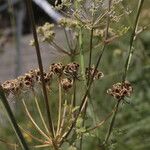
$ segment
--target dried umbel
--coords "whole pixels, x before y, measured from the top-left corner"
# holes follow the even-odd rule
[[[57,75],[58,79],[59,77],[63,78],[65,76],[66,78],[60,80],[62,86],[64,90],[67,90],[71,88],[73,83],[73,80],[77,78],[78,76],[79,64],[75,63],[70,63],[66,65],[64,65],[61,63],[54,63],[52,64],[51,64],[49,69],[48,72],[43,71],[44,78],[46,85],[46,86],[50,86],[51,83],[54,75]],[[6,94],[9,95],[10,93],[15,94],[16,94],[20,91],[26,91],[34,88],[36,85],[41,84],[42,80],[41,78],[41,74],[39,69],[35,69],[29,71],[22,76],[19,76],[17,79],[6,81],[2,84],[2,86]]]
[[[3,88],[7,96],[8,95],[11,93],[15,95],[19,93],[21,90],[25,91],[31,88],[34,88],[35,84],[41,84],[41,80],[40,71],[39,69],[34,69],[36,70],[31,70],[27,73],[24,74],[26,75],[20,76],[16,79],[5,81],[2,85]],[[53,74],[52,72],[47,72],[49,73],[44,72],[44,77],[45,83],[49,85],[52,78]]]
[[[94,66],[93,66],[90,68],[87,67],[85,71],[86,78],[88,79],[88,77],[91,78],[93,77],[93,80],[98,79],[100,79],[105,75],[100,71],[96,69],[96,71]]]
[[[66,91],[70,89],[73,85],[73,80],[72,80],[68,78],[65,78],[61,80],[61,84],[64,90],[66,90]]]
[[[24,85],[28,87],[33,87],[34,85],[34,76],[32,74],[28,73],[27,72],[24,76],[23,81]]]
[[[64,65],[61,63],[55,63],[51,64],[51,65],[49,69],[51,73],[52,72],[54,74],[56,74],[60,76],[62,75],[64,69]]]
[[[5,93],[8,94],[12,93],[13,94],[17,94],[18,93],[20,88],[22,87],[22,83],[16,79],[12,80],[9,80],[4,82],[2,85],[3,88]]]
[[[78,76],[79,64],[78,64],[74,62],[72,63],[70,63],[65,66],[64,71],[63,71],[66,76],[73,78],[78,78]]]
[[[113,96],[115,99],[120,100],[126,98],[124,97],[129,97],[133,91],[133,89],[129,81],[125,81],[124,83],[117,83],[112,86],[112,88],[107,90],[107,92],[108,94]]]

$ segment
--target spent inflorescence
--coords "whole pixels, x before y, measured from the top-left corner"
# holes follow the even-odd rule
[[[79,64],[78,64],[74,62],[72,63],[70,63],[66,65],[63,71],[65,75],[69,77],[70,79],[70,77],[73,78],[78,78],[78,76]]]
[[[64,78],[61,80],[61,84],[63,88],[63,89],[67,91],[68,90],[73,86],[73,80],[68,78]]]
[[[50,72],[59,76],[60,76],[64,73],[63,72],[65,66],[61,63],[55,63],[51,64],[49,68]]]
[[[132,96],[131,95],[131,94],[133,91],[133,87],[132,87],[130,82],[128,81],[124,81],[126,82],[120,83],[120,82],[113,85],[112,88],[108,89],[107,92],[108,94],[113,96],[114,98],[118,100],[122,100],[126,97]]]
[[[79,71],[79,64],[75,62],[71,62],[71,63],[65,65],[60,62],[59,63],[55,63],[51,64],[47,72],[45,70],[43,73],[46,86],[50,86],[52,82],[54,77],[58,77],[60,79],[59,81],[62,87],[65,91],[68,91],[73,85],[74,80],[78,80],[80,76]],[[15,95],[16,94],[20,93],[21,91],[25,91],[32,88],[33,89],[36,85],[41,84],[42,80],[41,78],[41,74],[39,69],[33,69],[29,71],[22,76],[20,76],[16,79],[5,81],[2,85],[3,88],[6,94],[9,95],[10,93]],[[97,79],[99,79],[103,77],[103,73],[101,71],[95,70],[95,68],[94,66],[90,68],[86,68],[85,73],[86,77],[92,78],[92,77],[94,73],[94,80]]]
[[[97,69],[96,70],[94,66],[90,67],[91,68],[87,67],[85,71],[85,75],[87,79],[90,78],[90,79],[93,78],[93,80],[100,79],[104,76],[103,72],[102,72]]]

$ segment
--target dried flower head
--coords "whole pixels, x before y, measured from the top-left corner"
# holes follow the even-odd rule
[[[9,95],[10,93],[15,94],[17,94],[22,86],[22,83],[16,79],[12,80],[9,80],[5,81],[2,85],[3,88],[5,93]]]
[[[90,68],[87,67],[85,71],[86,78],[90,77],[91,79],[93,77],[93,80],[97,79],[101,79],[104,75],[103,72],[100,71],[96,69],[96,71],[94,66],[93,66]],[[95,76],[93,76],[93,75],[94,75]]]
[[[39,69],[33,69],[29,71],[22,76],[19,76],[17,79],[6,81],[2,84],[2,86],[6,94],[9,95],[10,93],[15,94],[17,94],[20,90],[20,92],[23,91],[29,90],[35,87],[36,85],[41,84],[42,79],[41,78],[41,74]],[[72,87],[73,81],[72,77],[73,78],[77,78],[77,74],[79,69],[79,65],[76,63],[72,63],[68,64],[65,66],[61,63],[53,63],[50,67],[50,68],[48,72],[43,71],[44,79],[47,86],[49,86],[52,80],[54,75],[56,74],[58,78],[59,77],[62,76],[62,78],[64,74],[68,77],[66,78],[61,80],[61,84],[64,90],[67,90]]]
[[[61,84],[63,88],[63,89],[67,91],[68,90],[72,87],[73,83],[73,80],[72,80],[68,78],[65,78],[61,80]]]
[[[53,76],[53,73],[51,71],[50,73],[46,73],[44,77],[45,82],[46,84],[50,84]]]
[[[54,63],[52,64],[51,64],[50,68],[49,68],[51,73],[59,75],[59,76],[62,75],[64,67],[65,66],[61,63]]]
[[[45,72],[44,70],[43,74],[45,82],[45,83],[49,84],[47,83],[51,83],[50,82],[52,78],[53,77],[49,75],[51,74]],[[37,73],[36,77],[36,81],[41,84],[42,80],[40,73],[40,71],[35,72]]]
[[[129,81],[125,81],[124,83],[117,83],[112,86],[112,88],[107,90],[107,92],[108,94],[113,96],[115,98],[119,100],[124,99],[124,97],[130,96],[133,91],[133,89]]]
[[[70,77],[77,78],[78,76],[79,64],[78,64],[74,62],[72,63],[70,63],[66,65],[64,69],[64,73],[65,75]]]
[[[34,81],[34,76],[32,74],[28,73],[26,73],[23,78],[23,82],[26,87],[33,87],[35,82]]]

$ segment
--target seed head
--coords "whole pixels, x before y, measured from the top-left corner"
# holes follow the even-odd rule
[[[79,64],[78,64],[74,62],[72,63],[70,63],[66,65],[64,69],[64,73],[65,75],[70,77],[77,78],[78,76]]]
[[[67,91],[68,90],[72,87],[73,83],[73,80],[72,80],[68,78],[65,78],[61,80],[61,84],[63,88],[63,89]]]
[[[86,78],[90,77],[91,79],[93,77],[94,81],[96,79],[100,79],[104,76],[103,72],[100,71],[96,69],[96,71],[94,66],[93,66],[90,68],[87,67],[85,71]],[[94,78],[93,75],[93,73],[94,74]],[[95,72],[96,73],[94,73],[94,72]]]
[[[108,94],[113,96],[115,99],[120,100],[125,98],[123,97],[129,97],[133,91],[133,89],[129,81],[125,81],[124,83],[117,83],[112,86],[112,88],[107,90],[107,92]]]
[[[51,75],[53,73],[54,74],[58,74],[56,75],[61,76],[63,72],[64,66],[62,63],[53,63],[52,65],[51,63],[50,69]]]
[[[22,86],[22,83],[16,79],[12,80],[9,80],[5,81],[2,85],[3,88],[5,93],[9,95],[10,93],[15,94],[17,94]]]

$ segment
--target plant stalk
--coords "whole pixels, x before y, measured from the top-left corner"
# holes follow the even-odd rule
[[[42,85],[44,96],[45,103],[47,115],[49,127],[49,129],[51,133],[53,138],[54,138],[54,129],[52,120],[51,115],[49,104],[49,102],[47,92],[44,78],[43,67],[41,55],[39,44],[36,30],[35,21],[32,7],[32,3],[31,0],[26,0],[27,7],[28,11],[28,13],[30,20],[32,28],[32,30],[34,38],[36,51],[38,63],[40,71],[42,81]]]
[[[121,100],[118,100],[116,104],[115,109],[113,113],[112,119],[108,130],[107,134],[105,138],[104,144],[107,144],[108,141],[112,131],[115,121],[116,116],[118,111],[119,105]]]
[[[38,98],[37,97],[34,89],[32,89],[33,94],[35,103],[40,117],[44,127],[47,133],[49,134],[49,131],[45,121],[42,113],[39,105]]]
[[[132,35],[131,33],[130,43],[128,55],[125,63],[125,68],[124,73],[122,79],[122,83],[125,82],[127,76],[127,72],[128,72],[131,61],[132,56],[134,51],[133,49],[133,45],[134,39],[136,35],[136,32],[138,25],[140,13],[141,12],[144,1],[145,0],[139,0],[138,8],[137,13],[135,20],[135,22],[133,28]]]
[[[95,66],[94,72],[92,76],[90,82],[89,80],[89,84],[86,91],[84,96],[82,100],[79,108],[79,112],[78,112],[76,117],[72,124],[72,125],[66,134],[63,138],[62,142],[61,143],[62,145],[63,140],[66,139],[72,130],[72,129],[74,126],[79,116],[85,107],[88,99],[87,98],[88,95],[90,91],[91,86],[93,82],[94,76],[99,65],[102,57],[107,45],[106,44],[105,42],[104,43],[104,44],[98,58],[97,62]],[[108,33],[110,22],[110,17],[108,13],[107,23],[106,24],[105,36],[104,41],[105,41],[106,41],[108,37]],[[110,0],[109,3],[109,8],[108,8],[110,11],[110,8],[112,0]],[[83,57],[81,54],[82,58],[83,58]]]
[[[61,82],[61,78],[60,76],[58,81],[59,91],[59,102],[58,107],[59,105],[58,112],[58,116],[57,129],[56,135],[60,134],[59,133],[61,123],[61,119],[62,107],[62,93]]]
[[[13,127],[16,134],[18,138],[21,145],[22,149],[27,150],[29,150],[28,146],[23,136],[21,131],[20,130],[16,120],[11,109],[7,100],[5,94],[1,85],[0,86],[0,97],[4,106],[6,110],[12,126]]]

